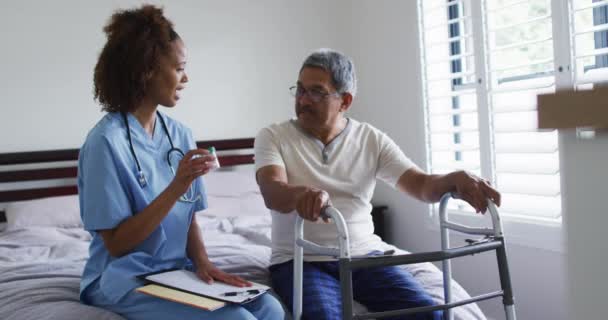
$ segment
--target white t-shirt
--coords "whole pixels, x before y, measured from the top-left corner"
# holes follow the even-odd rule
[[[389,246],[375,235],[371,212],[372,208],[371,201],[377,178],[394,187],[402,173],[415,166],[387,135],[370,125],[349,118],[347,125],[343,131],[326,146],[319,140],[299,128],[295,120],[274,124],[261,130],[255,140],[255,164],[256,170],[269,165],[277,165],[285,168],[289,184],[313,187],[324,190],[329,194],[331,202],[342,214],[348,226],[352,255],[363,255],[375,250],[384,250]],[[296,212],[282,213],[272,210],[272,249],[271,264],[278,264],[293,259],[294,227]],[[320,245],[337,247],[337,232],[334,223],[327,224],[320,221],[315,223],[305,220],[304,227],[304,238]],[[305,259],[309,261],[327,259],[305,253]]]

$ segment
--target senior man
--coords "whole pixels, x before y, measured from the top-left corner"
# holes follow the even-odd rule
[[[417,167],[387,135],[370,125],[345,116],[356,94],[356,77],[353,63],[347,56],[329,49],[322,49],[314,52],[306,58],[299,72],[297,84],[290,89],[295,98],[296,118],[266,127],[259,132],[255,140],[256,177],[266,204],[272,215],[272,251],[270,271],[273,287],[285,304],[291,307],[293,298],[293,233],[296,213],[305,219],[304,237],[321,245],[335,246],[335,226],[319,220],[322,207],[331,204],[343,214],[348,227],[353,255],[375,255],[391,247],[374,234],[370,202],[378,178],[399,190],[425,202],[437,202],[445,192],[456,192],[479,212],[485,212],[488,198],[499,204],[501,196],[485,180],[463,171],[442,175],[426,174]],[[353,271],[353,298],[373,311],[384,311],[404,308],[428,306],[436,304],[409,272],[399,267],[381,267]],[[303,284],[303,319],[341,319],[341,305],[338,262],[305,253]],[[399,319],[441,319],[442,311],[412,315]]]

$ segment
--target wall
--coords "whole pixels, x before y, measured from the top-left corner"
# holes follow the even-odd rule
[[[606,277],[606,266],[608,262],[608,253],[606,249],[605,228],[608,224],[608,218],[606,206],[608,171],[606,167],[608,160],[608,130],[598,131],[594,140],[582,140],[577,138],[574,130],[565,130],[560,133],[562,153],[562,179],[565,185],[566,198],[565,203],[566,214],[564,218],[568,252],[567,267],[569,278],[570,319],[601,319],[606,318],[606,297],[605,293],[608,286],[608,277]]]
[[[295,83],[300,63],[308,52],[319,47],[337,47],[338,36],[335,27],[336,6],[323,0],[299,1],[266,0],[258,1],[237,0],[211,1],[146,1],[165,5],[165,15],[170,18],[187,45],[189,56],[187,71],[191,80],[176,108],[168,112],[192,128],[196,139],[236,138],[254,136],[262,126],[291,117],[293,113],[293,101],[288,92],[288,87]],[[98,55],[105,41],[102,27],[115,9],[132,7],[143,1],[41,1],[26,0],[22,1],[1,1],[0,6],[0,38],[3,42],[0,54],[0,96],[2,100],[0,115],[0,152],[11,152],[46,149],[80,147],[87,132],[103,114],[92,98],[92,73]]]
[[[358,68],[359,82],[359,93],[351,112],[352,117],[369,122],[388,133],[419,166],[425,167],[424,133],[421,89],[416,1],[383,0],[379,1],[355,1],[352,6],[351,17],[351,46],[349,51],[353,57]],[[512,278],[515,294],[518,319],[566,319],[565,271],[563,250],[558,240],[557,251],[541,249],[527,245],[522,241],[512,242],[508,247]],[[428,206],[396,192],[383,185],[379,185],[374,201],[388,205],[390,209],[388,219],[390,237],[395,244],[411,251],[424,251],[440,249],[439,234],[428,214]],[[453,262],[454,276],[469,292],[478,294],[499,288],[494,256],[483,254],[457,260]],[[487,316],[496,319],[504,319],[501,300],[480,303]],[[507,234],[519,231],[505,225]],[[462,238],[454,237],[453,244],[462,244]]]
[[[253,1],[242,0],[200,1],[165,1],[166,15],[172,19],[188,47],[190,84],[178,106],[169,112],[191,127],[197,139],[207,139],[252,136],[261,127],[271,122],[283,120],[292,115],[292,101],[286,90],[296,79],[299,66],[306,53],[318,47],[331,47],[342,50],[354,57],[359,75],[359,93],[351,112],[353,117],[373,124],[389,134],[419,166],[425,167],[424,134],[415,0],[335,1],[316,0],[300,1],[267,0]],[[0,3],[0,39],[4,40],[0,58],[0,96],[2,100],[0,115],[0,152],[79,147],[86,133],[102,114],[92,98],[92,70],[104,40],[102,26],[115,8],[132,6],[140,1],[63,1],[45,2],[26,0],[12,3]],[[509,252],[519,319],[566,319],[563,253],[512,243]],[[380,183],[374,201],[390,205],[389,235],[397,245],[412,251],[435,250],[439,245],[439,236],[428,217],[428,206],[395,192]],[[473,294],[493,289],[497,282],[492,256],[481,255],[465,261],[457,260],[454,264],[455,277]],[[481,304],[488,317],[503,319],[500,301]],[[564,171],[574,182],[578,173],[578,159],[574,157],[564,163]],[[576,208],[588,198],[581,194],[565,208]],[[598,161],[590,156],[584,158],[584,165],[600,166]],[[585,186],[585,181],[579,181],[572,189]],[[598,182],[595,190],[603,190]]]

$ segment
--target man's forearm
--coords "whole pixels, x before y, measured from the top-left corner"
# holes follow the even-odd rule
[[[422,200],[431,203],[438,202],[445,193],[456,191],[455,183],[453,181],[454,176],[455,172],[447,174],[441,175],[429,175],[425,180],[424,186],[422,194]]]
[[[469,203],[478,212],[482,213],[486,211],[489,200],[493,201],[496,205],[500,206],[500,193],[490,186],[489,182],[481,178],[464,171],[458,171],[443,175],[428,175],[415,170],[413,171],[406,171],[399,180],[399,188],[415,196],[423,201],[430,202],[436,202],[440,200],[443,195],[449,192],[456,192],[460,198]]]
[[[407,193],[424,202],[431,203],[439,201],[442,195],[448,192],[456,191],[455,176],[459,173],[457,172],[441,175],[431,174],[427,174],[417,169],[410,169],[403,173],[403,174],[398,181],[397,186],[399,189]]]
[[[309,188],[302,186],[296,186],[290,185],[284,182],[276,181],[261,183],[260,188],[263,195],[266,207],[273,210],[283,213],[289,213],[296,209],[296,200],[299,194],[306,191]]]

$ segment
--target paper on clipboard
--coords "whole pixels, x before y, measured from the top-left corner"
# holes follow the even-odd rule
[[[255,283],[250,287],[237,287],[216,281],[212,284],[208,284],[203,281],[193,272],[185,270],[175,270],[164,272],[146,276],[145,279],[153,283],[188,292],[194,294],[222,301],[240,304],[254,299],[269,290],[269,287],[261,284]],[[237,293],[233,296],[227,296],[226,293]],[[257,293],[248,293],[252,290],[257,290]]]

